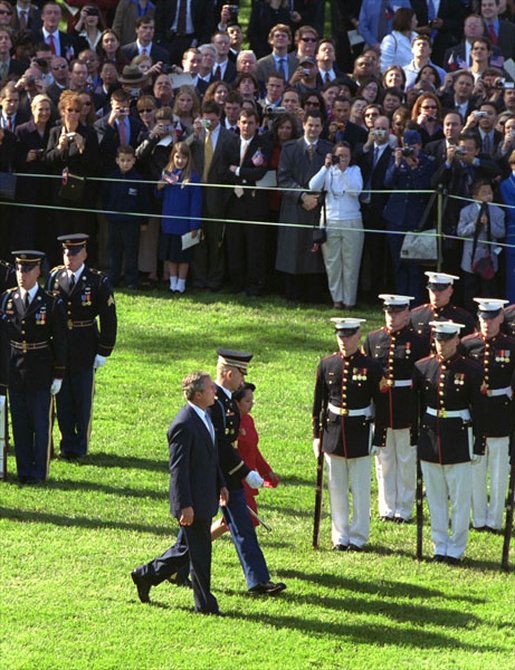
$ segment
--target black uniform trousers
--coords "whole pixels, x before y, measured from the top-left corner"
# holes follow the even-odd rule
[[[50,444],[50,420],[51,396],[49,388],[33,390],[28,390],[9,388],[9,394],[18,478],[20,482],[43,481],[47,479]]]
[[[187,574],[186,568],[189,563],[189,571],[191,576],[195,607],[195,611],[205,613],[217,613],[219,609],[217,599],[212,595],[210,582],[212,546],[210,527],[211,527],[211,519],[195,519],[191,526],[182,526],[175,543],[165,553],[138,569],[140,576],[145,579],[153,586],[176,575]]]
[[[60,450],[62,455],[86,456],[88,447],[91,424],[92,403],[94,392],[94,371],[92,367],[87,369],[75,370],[69,370],[65,373],[61,389],[56,398],[57,419],[61,435]]]

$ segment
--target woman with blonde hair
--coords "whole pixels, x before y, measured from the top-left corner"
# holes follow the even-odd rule
[[[191,133],[194,119],[200,114],[200,104],[199,99],[195,91],[194,87],[186,85],[180,87],[176,92],[173,110],[176,134],[178,141]]]

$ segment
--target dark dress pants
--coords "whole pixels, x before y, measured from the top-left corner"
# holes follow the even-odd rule
[[[50,389],[28,390],[22,390],[11,388],[9,393],[18,477],[19,481],[43,481],[47,479],[50,445],[50,416],[51,400]]]
[[[182,526],[176,542],[162,555],[139,569],[139,574],[154,586],[184,571],[188,563],[191,577],[195,606],[195,611],[205,613],[215,613],[219,611],[217,600],[210,591],[212,543],[210,529],[212,519],[195,519],[191,526]]]
[[[87,454],[91,427],[91,413],[94,388],[94,372],[92,367],[84,370],[72,370],[65,373],[61,389],[56,398],[56,406],[58,422],[61,435],[60,450],[63,455],[85,456]]]

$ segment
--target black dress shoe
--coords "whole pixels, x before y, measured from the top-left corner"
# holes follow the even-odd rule
[[[333,551],[343,552],[348,550],[348,545],[340,544],[335,544],[337,545],[333,545]]]
[[[249,590],[249,594],[254,596],[261,595],[267,595],[272,596],[276,595],[282,591],[286,589],[286,585],[282,582],[274,583],[269,581],[257,585]]]
[[[445,561],[448,565],[455,566],[459,565],[461,562],[460,558],[450,556],[446,556],[445,559]]]
[[[433,557],[432,561],[438,563],[442,563],[446,562],[446,556],[439,554],[435,554]]]
[[[352,543],[350,543],[348,547],[348,551],[361,552],[363,551],[363,548]]]
[[[151,587],[146,578],[142,577],[137,571],[137,568],[131,572],[131,576],[133,581],[136,586],[139,598],[142,603],[150,603],[149,594]]]
[[[500,535],[502,534],[502,530],[500,529],[496,529],[489,526],[485,526],[484,529],[487,532],[496,535]]]
[[[486,532],[488,529],[487,525],[478,527],[472,526],[472,529],[478,532]]]
[[[394,517],[386,516],[380,516],[380,520],[383,522],[392,522],[394,521]]]
[[[401,517],[394,517],[394,522],[398,524],[403,524],[408,522],[407,520]]]

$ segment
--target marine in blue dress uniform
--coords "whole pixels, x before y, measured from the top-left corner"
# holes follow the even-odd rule
[[[464,309],[453,304],[451,300],[454,290],[454,282],[460,278],[457,276],[439,272],[428,271],[424,273],[428,278],[427,289],[429,294],[430,302],[411,310],[411,324],[417,334],[424,338],[426,343],[426,356],[431,352],[432,342],[432,331],[430,321],[454,321],[464,325],[462,336],[470,334],[475,331],[475,318]]]
[[[5,315],[9,341],[9,395],[16,456],[18,480],[23,483],[42,483],[47,477],[50,446],[50,422],[51,396],[58,394],[61,387],[67,356],[67,343],[66,320],[62,301],[39,287],[40,265],[44,255],[43,251],[14,251],[18,287],[7,290],[2,296],[0,310]]]
[[[89,235],[78,233],[60,236],[56,238],[62,243],[64,264],[53,269],[47,281],[47,287],[54,295],[62,298],[66,310],[69,352],[62,389],[57,400],[57,415],[61,436],[60,449],[62,457],[68,460],[80,459],[87,455],[90,437],[95,370],[105,364],[115,345],[117,328],[117,317],[114,297],[107,278],[104,274],[85,265]]]
[[[483,382],[481,388],[485,406],[484,425],[486,440],[486,449],[485,456],[477,467],[473,469],[472,516],[473,527],[478,530],[500,531],[502,527],[504,507],[508,485],[510,467],[509,462],[509,449],[510,437],[515,425],[515,417],[512,386],[515,370],[515,339],[501,332],[501,326],[504,319],[503,307],[508,301],[499,299],[474,298],[478,305],[479,331],[463,339],[461,344],[464,354],[481,365],[483,372]],[[490,491],[487,490],[487,479],[488,475],[490,479]]]
[[[431,325],[435,341],[436,353],[422,359],[415,364],[413,376],[413,385],[419,404],[419,424],[418,447],[430,514],[431,532],[434,548],[434,561],[458,564],[467,545],[472,491],[472,465],[478,466],[484,451],[484,441],[482,425],[483,404],[481,392],[482,372],[478,364],[464,357],[458,350],[460,330],[465,326],[451,321],[432,321]],[[449,503],[450,504],[451,532],[449,536]]]
[[[370,527],[370,474],[371,458],[386,442],[386,427],[377,423],[372,437],[373,403],[379,400],[381,382],[383,378],[381,367],[378,362],[363,354],[359,348],[360,328],[365,319],[351,318],[333,318],[339,348],[338,352],[321,359],[317,369],[312,416],[313,428],[313,448],[317,458],[320,451],[320,439],[323,433],[322,448],[327,469],[332,522],[332,542],[335,550],[361,550],[368,540]],[[352,493],[353,517],[350,523],[349,493]]]
[[[425,350],[424,342],[409,324],[411,296],[380,294],[379,298],[383,301],[386,325],[380,329],[370,332],[365,339],[364,350],[365,354],[378,361],[382,366],[384,377],[381,387],[382,392],[378,397],[375,410],[376,420],[387,427],[386,443],[376,456],[376,474],[378,485],[378,501],[380,518],[384,521],[394,521],[401,523],[411,519],[415,500],[416,482],[416,444],[412,438],[412,427],[416,422],[416,407],[412,390],[412,375],[415,362],[424,356]]]

